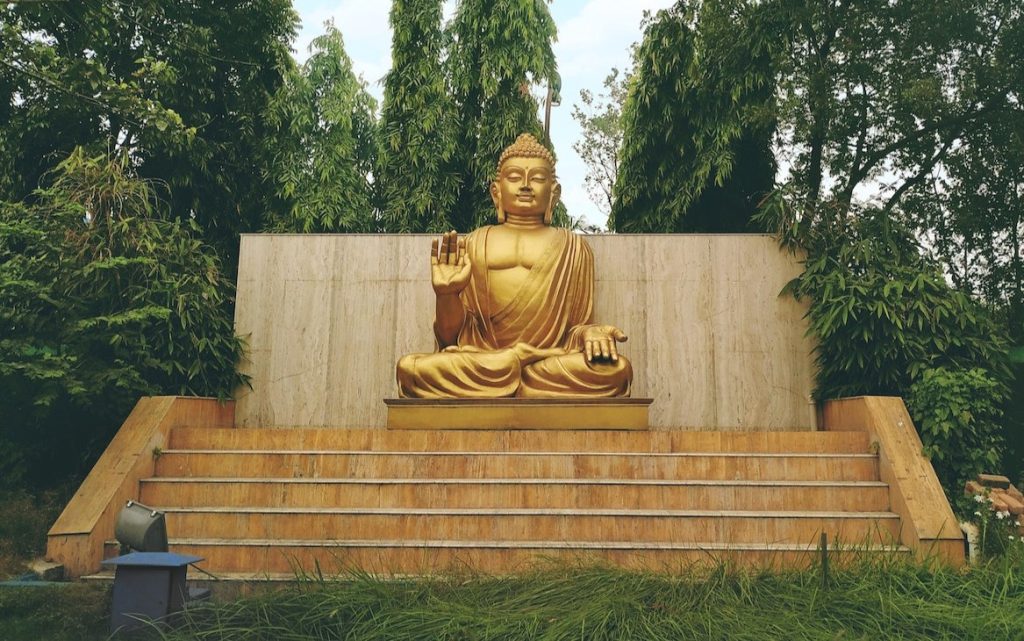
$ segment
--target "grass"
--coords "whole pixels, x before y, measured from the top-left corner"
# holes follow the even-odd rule
[[[819,569],[799,572],[731,572],[724,565],[708,571],[672,575],[597,567],[549,566],[524,575],[501,577],[464,575],[417,579],[387,580],[356,572],[329,579],[306,577],[290,588],[190,609],[177,629],[154,628],[138,637],[151,641],[295,641],[341,639],[348,641],[635,640],[808,641],[1007,641],[1024,640],[1024,555],[960,571],[900,561],[875,561],[832,572],[824,582]],[[107,586],[72,584],[63,587],[0,589],[0,641],[99,641],[107,638],[110,592]]]
[[[91,585],[79,583],[50,587],[12,588],[0,588],[0,641],[100,641],[108,638],[109,614],[109,587],[104,585]]]
[[[303,577],[294,587],[191,609],[177,629],[153,629],[141,636],[156,641],[297,641],[334,639],[352,641],[644,640],[801,641],[1024,641],[1024,555],[1018,546],[1013,557],[959,571],[894,559],[878,560],[832,571],[824,582],[820,569],[800,572],[734,572],[722,565],[711,571],[674,573],[635,572],[590,566],[547,565],[529,574],[504,577],[460,575],[412,580],[387,580],[356,572],[335,578]],[[72,584],[58,587],[0,588],[0,641],[100,641],[108,638],[109,586]],[[45,530],[54,517],[53,501],[21,494],[0,497],[0,569],[8,576],[21,573],[26,559],[42,551]]]
[[[554,567],[515,577],[454,577],[413,580],[381,580],[361,573],[332,580],[306,580],[293,588],[193,610],[179,629],[159,633],[163,641],[285,641],[341,639],[356,641],[622,640],[637,639],[646,641],[700,639],[731,641],[798,640],[930,641],[947,640],[1010,641],[1024,639],[1024,559],[998,561],[963,572],[904,562],[873,562],[832,573],[825,586],[819,571],[753,574],[728,571],[724,566],[709,573],[674,575],[635,572],[595,567]]]
[[[0,587],[0,641],[88,641],[108,639],[109,586],[67,584],[63,585],[19,588]],[[52,491],[33,494],[23,490],[0,490],[0,580],[26,575],[28,561],[44,554],[47,530],[59,514],[69,493],[68,487]]]
[[[45,550],[46,533],[59,514],[65,502],[67,490],[63,489],[34,495],[22,490],[12,490],[0,491],[0,578],[6,578],[23,574],[26,570],[26,562],[34,557],[41,556]]]

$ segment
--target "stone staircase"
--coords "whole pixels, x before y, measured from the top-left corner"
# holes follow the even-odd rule
[[[137,500],[166,512],[172,551],[203,556],[202,568],[214,574],[274,577],[300,569],[330,572],[353,568],[385,574],[417,574],[464,569],[492,572],[518,572],[547,557],[664,570],[721,560],[744,566],[802,566],[816,558],[821,533],[844,555],[866,552],[901,553],[901,518],[890,509],[890,486],[880,481],[879,458],[864,431],[773,432],[477,431],[194,428],[187,425],[172,428],[149,476],[139,479]],[[116,555],[116,546],[108,541],[104,556]]]

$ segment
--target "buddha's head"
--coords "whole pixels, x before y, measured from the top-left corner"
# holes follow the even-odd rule
[[[498,163],[497,176],[490,189],[497,212],[499,224],[505,222],[507,214],[526,216],[543,214],[544,223],[550,225],[554,209],[560,197],[561,188],[556,179],[553,154],[531,135],[523,133],[515,142],[504,150]]]

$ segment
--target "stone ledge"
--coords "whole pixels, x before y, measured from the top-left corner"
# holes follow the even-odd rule
[[[648,430],[649,408],[654,399],[646,398],[622,398],[606,399],[574,398],[560,399],[384,399],[387,409],[387,428],[392,429],[553,430]]]

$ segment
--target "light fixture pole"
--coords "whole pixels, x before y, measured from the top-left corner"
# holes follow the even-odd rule
[[[547,141],[550,143],[551,115],[552,107],[560,106],[561,96],[561,77],[556,72],[554,77],[549,80],[546,93],[545,106],[544,134]]]

